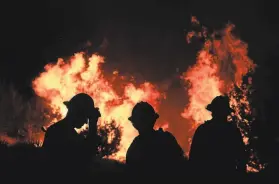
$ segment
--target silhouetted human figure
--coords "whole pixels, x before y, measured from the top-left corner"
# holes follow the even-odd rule
[[[47,154],[48,158],[50,158],[48,165],[50,165],[50,169],[55,176],[55,172],[59,176],[71,178],[78,178],[84,176],[89,169],[97,149],[96,147],[97,143],[97,123],[98,119],[101,115],[98,108],[94,107],[94,101],[89,95],[82,93],[76,95],[69,101],[63,103],[67,106],[68,110],[67,114],[65,118],[49,127],[46,132],[43,147]],[[74,128],[81,128],[89,119],[89,132],[86,138],[83,136],[78,134]]]
[[[189,160],[193,170],[197,174],[207,174],[213,177],[219,175],[218,177],[222,177],[225,175],[236,174],[238,170],[241,173],[245,173],[248,156],[245,150],[245,146],[239,129],[237,128],[236,124],[227,120],[228,116],[234,110],[229,107],[229,98],[226,96],[218,96],[207,106],[207,110],[212,111],[212,119],[199,126],[196,131],[193,138],[190,151]]]
[[[159,116],[154,110],[152,106],[146,102],[141,102],[136,104],[132,111],[132,115],[129,119],[132,123],[134,127],[138,130],[139,134],[133,141],[128,150],[126,156],[126,162],[128,170],[131,174],[153,174],[154,172],[163,174],[164,173],[170,174],[171,171],[178,171],[182,169],[181,167],[185,161],[184,153],[183,151],[172,134],[168,132],[165,132],[161,129],[157,130],[157,131],[153,129],[154,125],[156,121]]]

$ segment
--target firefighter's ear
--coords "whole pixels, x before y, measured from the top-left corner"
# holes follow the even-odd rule
[[[101,117],[101,112],[100,114],[99,108],[95,108],[96,114],[98,118]]]

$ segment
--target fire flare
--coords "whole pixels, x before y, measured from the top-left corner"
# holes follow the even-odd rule
[[[128,121],[132,109],[135,104],[140,101],[147,101],[157,109],[159,104],[159,100],[164,96],[156,89],[156,87],[150,83],[146,82],[137,87],[132,82],[123,82],[123,84],[115,84],[113,87],[113,82],[105,78],[104,74],[100,67],[104,62],[104,58],[95,54],[90,58],[86,59],[83,53],[77,53],[71,58],[69,62],[66,62],[60,58],[56,64],[49,64],[45,66],[45,71],[33,81],[33,88],[37,95],[46,99],[49,103],[53,114],[60,114],[63,118],[66,114],[67,110],[62,101],[68,100],[77,93],[84,92],[90,95],[94,100],[97,107],[99,107],[102,116],[99,122],[101,126],[106,122],[111,122],[112,119],[122,127],[122,131],[121,146],[120,150],[115,156],[116,159],[120,159],[125,156],[126,150],[135,136],[137,135],[137,131],[133,128],[132,124]],[[114,88],[115,85],[122,88],[122,95],[118,94]],[[53,123],[59,120],[59,119],[52,118],[49,123]],[[119,73],[115,71],[113,73],[114,77]]]
[[[102,116],[99,122],[101,126],[106,122],[114,120],[123,128],[123,134],[121,140],[121,148],[114,158],[119,159],[126,155],[126,150],[137,133],[127,119],[130,115],[133,106],[141,100],[150,102],[158,111],[160,100],[165,97],[150,83],[146,82],[136,87],[133,82],[129,82],[122,76],[118,76],[118,71],[114,71],[109,78],[101,69],[101,66],[104,62],[104,58],[95,54],[87,60],[83,53],[77,53],[67,62],[60,58],[56,64],[49,64],[45,66],[45,71],[33,81],[33,88],[37,95],[47,100],[54,114],[58,114],[62,117],[66,115],[67,110],[62,101],[68,100],[77,93],[84,92],[92,96],[96,104],[100,109]],[[235,109],[238,125],[245,125],[250,126],[249,121],[242,117],[240,108],[244,108],[245,114],[251,114],[251,108],[247,96],[248,92],[247,88],[242,87],[243,82],[242,79],[249,71],[255,69],[255,65],[248,55],[247,44],[243,42],[232,34],[233,26],[231,23],[223,30],[209,35],[205,26],[198,32],[191,31],[187,36],[187,42],[194,36],[205,39],[204,46],[197,56],[197,62],[187,70],[181,78],[187,85],[186,89],[189,103],[181,115],[191,123],[192,127],[189,133],[193,134],[198,125],[211,118],[211,113],[204,108],[217,96],[223,94],[229,94],[231,106]],[[249,140],[244,128],[242,131],[244,141],[248,144]],[[240,98],[235,90],[234,84],[240,89],[243,94]],[[200,25],[199,21],[193,16],[192,21],[195,26]],[[50,124],[60,120],[53,117],[50,121]],[[169,124],[165,121],[162,128],[167,129]],[[115,82],[115,78],[117,78],[121,81]],[[121,93],[116,89],[121,88]]]
[[[205,109],[208,104],[217,96],[224,94],[228,94],[230,97],[230,104],[236,112],[234,115],[242,132],[244,142],[247,144],[249,143],[246,130],[242,128],[244,123],[245,125],[250,126],[249,121],[242,117],[240,108],[244,108],[244,114],[248,115],[251,114],[251,108],[247,97],[248,89],[243,87],[243,76],[247,75],[249,71],[254,71],[256,66],[248,56],[247,44],[242,41],[233,35],[232,31],[235,26],[229,23],[224,30],[210,34],[209,35],[205,27],[201,27],[200,31],[196,32],[192,31],[188,33],[186,38],[189,43],[194,36],[205,40],[203,47],[197,56],[197,62],[186,71],[182,77],[182,78],[187,84],[186,90],[189,98],[189,103],[181,115],[192,123],[192,128],[189,133],[193,134],[198,125],[212,118],[210,112]],[[200,25],[199,21],[194,16],[191,21],[195,26]],[[236,86],[243,95],[239,96],[235,89]],[[251,82],[251,77],[248,81]]]

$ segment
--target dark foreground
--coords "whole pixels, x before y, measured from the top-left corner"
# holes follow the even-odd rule
[[[34,183],[50,182],[57,183],[60,179],[64,182],[74,182],[75,179],[79,183],[94,183],[94,181],[102,181],[102,183],[120,182],[127,181],[137,181],[148,182],[153,177],[157,182],[164,181],[164,179],[171,179],[175,183],[182,183],[198,183],[198,181],[209,183],[207,176],[198,176],[193,174],[189,168],[179,173],[169,173],[169,176],[161,175],[155,171],[146,177],[134,178],[140,175],[140,173],[132,176],[131,171],[127,171],[125,164],[114,160],[104,159],[96,160],[92,165],[89,176],[83,176],[83,175],[67,177],[60,178],[50,177],[54,175],[52,167],[45,167],[47,163],[41,148],[37,148],[32,145],[24,144],[10,147],[0,144],[0,162],[1,164],[0,169],[1,183],[23,182]],[[277,180],[276,173],[267,169],[258,173],[248,173],[240,178],[239,178],[237,183],[272,183]],[[235,183],[234,180],[225,176],[218,176],[218,181],[225,183]],[[54,164],[53,168],[55,168]]]

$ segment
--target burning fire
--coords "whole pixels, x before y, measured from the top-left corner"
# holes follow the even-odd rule
[[[249,144],[249,140],[247,134],[243,128],[243,124],[247,124],[244,126],[250,126],[250,122],[241,116],[241,107],[244,107],[245,115],[250,115],[252,112],[247,96],[248,92],[247,87],[243,88],[243,76],[247,75],[249,71],[254,71],[256,65],[253,62],[248,56],[247,44],[242,41],[232,34],[234,25],[228,24],[224,30],[214,33],[210,35],[207,31],[205,27],[201,27],[200,31],[196,32],[189,32],[186,38],[189,43],[194,36],[205,40],[203,47],[197,56],[197,62],[186,71],[182,77],[187,85],[186,89],[189,100],[189,103],[181,115],[192,123],[192,128],[189,133],[193,134],[198,125],[212,118],[210,112],[205,109],[208,104],[217,96],[224,94],[228,94],[230,97],[230,104],[236,112],[234,115],[236,117],[238,125],[242,131],[243,139],[246,144]],[[199,21],[194,17],[192,17],[192,21],[193,25],[198,26],[200,25]],[[240,98],[239,94],[236,90],[235,85],[243,95]],[[252,78],[249,78],[249,85],[252,82]]]
[[[71,58],[69,62],[66,62],[60,58],[56,64],[49,64],[45,66],[45,71],[33,81],[33,86],[34,90],[38,96],[42,97],[48,101],[53,112],[53,114],[58,114],[62,117],[66,116],[67,110],[62,101],[68,100],[77,93],[84,92],[92,96],[97,107],[99,107],[102,116],[99,122],[101,126],[106,122],[110,122],[113,120],[122,127],[121,149],[115,156],[116,159],[120,159],[126,155],[126,151],[135,136],[137,136],[137,132],[127,118],[131,115],[131,110],[136,103],[140,101],[147,101],[157,109],[159,104],[159,100],[163,97],[161,93],[159,93],[155,86],[150,83],[146,82],[136,87],[132,82],[124,82],[120,84],[113,85],[113,81],[106,79],[104,73],[101,69],[101,66],[104,62],[104,58],[98,55],[93,54],[91,58],[86,59],[83,53],[77,53]],[[122,94],[118,94],[114,87],[115,86],[122,86]],[[60,119],[52,118],[49,123],[54,123]],[[114,78],[118,73],[118,71],[113,72]]]
[[[183,80],[189,84],[188,88],[189,104],[182,114],[184,118],[192,120],[198,124],[202,123],[207,120],[211,119],[211,113],[204,108],[217,96],[223,94],[228,94],[233,90],[234,84],[240,87],[242,83],[242,77],[246,75],[251,70],[255,70],[255,65],[251,59],[248,56],[247,44],[246,44],[232,34],[232,32],[234,25],[229,24],[225,29],[220,32],[216,32],[212,35],[208,35],[206,28],[202,28],[201,32],[189,32],[187,36],[188,42],[193,36],[202,37],[206,39],[204,46],[197,56],[197,61],[195,65],[191,67],[184,73]],[[199,22],[194,16],[191,21],[195,24],[199,24]],[[247,99],[242,99],[242,101],[249,103]],[[231,103],[236,102],[235,100],[231,98]],[[217,38],[218,35],[221,38]]]
[[[77,93],[84,92],[92,96],[95,102],[96,106],[100,108],[102,116],[99,122],[101,126],[113,120],[121,126],[123,131],[120,151],[113,157],[116,159],[121,159],[125,157],[126,151],[134,137],[137,136],[137,132],[128,120],[132,109],[135,104],[140,101],[147,101],[158,110],[160,104],[160,100],[165,97],[155,86],[150,83],[146,82],[138,86],[132,81],[128,81],[122,76],[118,76],[118,71],[114,71],[111,78],[100,68],[104,62],[104,58],[98,55],[94,54],[89,58],[82,53],[76,53],[68,62],[60,58],[56,64],[49,64],[45,66],[45,71],[33,81],[33,88],[37,95],[45,99],[49,104],[53,113],[64,117],[68,111],[62,102],[68,100]],[[247,75],[249,71],[254,71],[256,65],[253,62],[248,56],[247,44],[242,41],[231,33],[235,25],[229,24],[224,30],[208,34],[206,27],[201,27],[200,31],[196,32],[189,32],[187,36],[187,41],[191,41],[192,37],[204,38],[205,40],[203,47],[197,56],[197,62],[186,71],[181,78],[187,85],[186,89],[189,102],[181,114],[181,116],[191,123],[191,128],[188,133],[193,134],[199,124],[211,119],[211,114],[205,108],[216,96],[227,93],[230,97],[230,102],[236,113],[234,115],[240,128],[244,124],[250,127],[250,122],[241,116],[241,108],[244,108],[245,114],[250,115],[252,111],[247,96],[249,90],[243,87],[243,76]],[[249,140],[245,129],[241,129],[245,143],[248,144]],[[192,17],[192,23],[196,26],[200,26],[200,22],[194,17]],[[50,124],[61,120],[54,117],[50,120]],[[236,85],[243,95],[239,97],[235,87]],[[165,121],[162,128],[167,129],[170,125]],[[250,84],[253,79],[249,79]],[[115,80],[117,77],[120,81]]]

